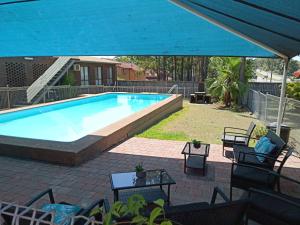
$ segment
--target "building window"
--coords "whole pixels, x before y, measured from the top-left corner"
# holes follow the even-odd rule
[[[96,67],[95,80],[95,84],[98,85],[102,85],[102,67]]]
[[[81,76],[81,85],[89,85],[88,69],[88,68],[87,66],[83,66],[80,68]]]
[[[112,85],[113,83],[113,79],[112,66],[109,66],[108,68],[108,72],[107,83],[108,85]]]

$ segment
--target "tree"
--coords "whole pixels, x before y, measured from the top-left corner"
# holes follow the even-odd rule
[[[252,68],[249,68],[249,65],[246,61],[246,66],[245,70],[243,77],[244,81],[240,81],[241,67],[241,58],[223,58],[219,57],[214,60],[214,65],[215,67],[211,69],[214,74],[207,80],[207,84],[209,92],[213,95],[221,99],[224,103],[226,107],[231,106],[232,102],[237,103],[238,97],[242,95],[245,91],[247,87],[247,83],[251,75]]]
[[[290,60],[289,63],[287,71],[287,75],[289,76],[293,76],[293,73],[298,70],[300,69],[300,66],[298,61],[294,60]]]

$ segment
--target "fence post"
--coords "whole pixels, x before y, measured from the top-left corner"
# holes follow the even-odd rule
[[[10,92],[9,85],[7,85],[7,105],[9,110],[11,108],[10,99]]]
[[[268,103],[267,105],[268,101],[268,93],[266,93],[265,97],[266,95],[265,102],[265,122],[268,122],[267,117],[268,113],[267,115],[267,111]]]

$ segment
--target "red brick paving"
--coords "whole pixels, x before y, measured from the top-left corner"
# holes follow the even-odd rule
[[[109,151],[103,153],[94,159],[77,167],[68,167],[43,163],[34,161],[29,161],[5,157],[0,157],[0,199],[3,201],[12,201],[20,204],[24,203],[40,192],[48,188],[53,188],[55,196],[59,201],[65,201],[78,204],[85,205],[96,199],[106,197],[112,202],[112,193],[110,185],[109,174],[113,172],[129,171],[133,170],[136,164],[142,162],[146,169],[165,168],[177,183],[171,189],[171,200],[172,204],[178,204],[201,201],[209,201],[212,193],[213,187],[218,186],[228,194],[229,192],[229,187],[231,164],[231,160],[222,156],[222,149],[220,145],[211,145],[210,154],[208,161],[208,171],[205,177],[183,173],[183,158],[181,151],[185,143],[177,141],[167,141],[139,138],[132,138]],[[300,180],[300,160],[291,156],[282,172]],[[239,194],[238,189],[233,192]]]

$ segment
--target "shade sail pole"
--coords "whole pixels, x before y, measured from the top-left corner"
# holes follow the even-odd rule
[[[281,90],[279,105],[277,121],[276,134],[279,135],[280,135],[281,125],[283,117],[283,112],[285,101],[286,88],[287,78],[287,71],[289,60],[290,59],[284,59],[284,68],[282,81]]]

